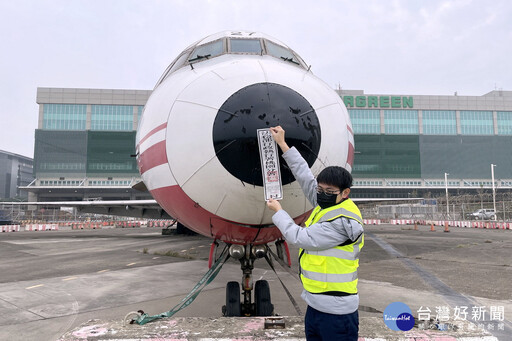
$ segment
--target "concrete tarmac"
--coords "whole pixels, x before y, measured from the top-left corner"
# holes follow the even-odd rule
[[[140,228],[99,230],[21,232],[0,234],[0,340],[57,340],[67,333],[78,330],[91,319],[103,321],[120,321],[129,312],[141,309],[152,315],[169,310],[185,296],[207,270],[207,260],[211,239],[200,236],[162,236],[159,229]],[[430,317],[445,316],[453,323],[454,311],[467,306],[466,335],[481,337],[492,334],[497,340],[509,340],[512,333],[512,296],[510,288],[512,281],[512,231],[459,228],[451,228],[450,233],[439,231],[431,232],[429,227],[420,226],[418,231],[403,226],[380,225],[366,227],[367,236],[360,258],[360,299],[361,337],[375,337],[387,331],[381,314],[390,303],[400,301],[410,306],[415,318],[419,315],[418,310],[430,309]],[[235,260],[229,260],[216,278],[191,305],[177,314],[176,318],[193,317],[222,319],[221,307],[225,302],[225,286],[228,281],[241,281],[240,265]],[[265,279],[269,281],[275,312],[283,316],[296,316],[297,314],[276,277],[263,259],[255,263],[254,280]],[[279,274],[304,312],[306,307],[300,297],[302,289],[299,280],[276,265]],[[293,269],[297,266],[295,261],[296,249],[292,248]],[[450,335],[448,330],[438,335]]]

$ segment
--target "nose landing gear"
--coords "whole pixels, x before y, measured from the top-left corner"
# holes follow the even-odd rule
[[[234,281],[228,283],[226,287],[226,305],[222,307],[223,316],[271,316],[274,310],[274,306],[271,301],[270,288],[267,280],[258,280],[253,288],[252,271],[254,267],[254,261],[259,258],[263,258],[267,255],[268,245],[238,245],[232,244],[229,250],[230,256],[240,261],[241,267],[243,274],[241,286],[243,291],[243,302],[241,302],[240,287],[239,283]],[[252,301],[252,292],[254,288],[254,304]]]

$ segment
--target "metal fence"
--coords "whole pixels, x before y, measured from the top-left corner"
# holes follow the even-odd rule
[[[64,222],[89,221],[102,221],[106,220],[110,221],[123,220],[131,220],[135,218],[127,217],[106,215],[87,213],[78,213],[77,208],[43,208],[31,205],[12,205],[0,203],[0,212],[3,220],[15,223],[41,223]]]
[[[449,196],[447,204],[445,195],[429,199],[428,193],[424,200],[408,203],[401,201],[382,203],[384,202],[362,203],[358,204],[364,219],[415,219],[438,220],[469,220],[468,214],[480,209],[493,209],[494,205],[491,191],[481,191],[477,194],[463,194],[455,196]],[[6,217],[13,222],[30,221],[46,222],[99,220],[103,219],[114,220],[127,218],[94,214],[78,214],[76,209],[68,208],[59,209],[47,208],[41,208],[34,206],[17,206],[0,203],[0,210],[2,210],[2,218]],[[496,216],[498,221],[512,221],[512,192],[508,193],[500,193],[496,195]]]
[[[482,191],[477,194],[465,194],[448,197],[448,205],[445,196],[441,196],[427,200],[433,204],[409,203],[403,203],[399,202],[382,204],[382,203],[359,204],[363,217],[367,219],[421,219],[444,220],[466,220],[471,219],[470,214],[480,209],[494,209],[494,204],[492,194]],[[496,209],[496,218],[500,221],[508,221],[512,220],[512,193],[501,193],[496,195],[495,203]]]

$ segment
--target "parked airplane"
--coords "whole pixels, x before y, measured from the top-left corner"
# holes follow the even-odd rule
[[[224,31],[207,37],[189,46],[171,63],[157,83],[145,106],[137,132],[136,145],[137,160],[143,183],[159,205],[152,201],[83,202],[83,211],[131,215],[154,218],[171,216],[192,230],[214,239],[210,256],[210,265],[214,262],[216,241],[228,243],[231,256],[240,260],[243,272],[242,287],[244,299],[240,301],[240,288],[237,282],[228,282],[225,316],[268,315],[273,311],[267,282],[256,282],[254,305],[250,295],[254,288],[251,273],[255,259],[268,256],[268,243],[276,242],[277,252],[282,260],[289,254],[280,232],[271,222],[272,213],[265,203],[259,152],[256,133],[258,129],[280,125],[285,129],[288,144],[297,148],[315,174],[328,165],[340,165],[351,171],[354,157],[354,136],[347,110],[336,92],[311,72],[310,68],[299,55],[279,40],[258,32]],[[280,165],[284,198],[280,203],[299,225],[305,220],[312,208],[284,161]]]
[[[315,173],[327,165],[340,165],[351,170],[354,151],[354,140],[348,113],[340,98],[329,86],[314,75],[299,55],[283,43],[267,35],[256,32],[226,31],[206,37],[185,49],[164,72],[145,106],[137,132],[136,145],[137,159],[143,182],[161,207],[184,225],[199,233],[230,244],[230,255],[240,259],[244,276],[242,282],[244,301],[240,310],[236,303],[233,312],[227,303],[227,315],[251,312],[251,291],[253,287],[250,270],[257,255],[263,257],[266,252],[266,244],[281,239],[280,231],[272,224],[271,216],[264,199],[262,175],[256,133],[257,129],[280,125],[285,129],[289,143],[300,151]],[[299,224],[306,218],[311,207],[283,161],[281,171],[284,196],[282,206]],[[237,297],[236,293],[227,292],[227,297]],[[255,306],[262,305],[257,296]],[[235,291],[239,288],[228,284]]]

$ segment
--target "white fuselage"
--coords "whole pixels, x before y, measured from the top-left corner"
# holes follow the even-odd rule
[[[344,167],[351,171],[353,155],[353,135],[347,111],[339,96],[326,84],[307,70],[291,63],[268,55],[223,54],[217,57],[182,67],[168,75],[154,90],[145,107],[137,132],[137,150],[139,167],[143,181],[160,205],[170,214],[192,229],[200,233],[236,243],[249,243],[253,233],[240,233],[234,236],[229,235],[227,224],[231,223],[241,228],[251,229],[255,227],[272,224],[272,212],[267,208],[262,187],[245,183],[227,171],[217,157],[213,142],[213,127],[220,108],[227,99],[238,91],[254,84],[279,84],[296,92],[309,102],[316,113],[321,131],[321,142],[317,157],[311,168],[315,175],[326,166],[335,165]],[[283,185],[284,198],[281,205],[292,216],[300,220],[312,207],[305,198],[297,181]],[[280,237],[275,227],[266,227],[268,238]],[[216,232],[213,226],[217,220],[222,222],[223,227]],[[267,128],[274,123],[261,120],[261,128]],[[201,214],[209,217],[198,218]]]

